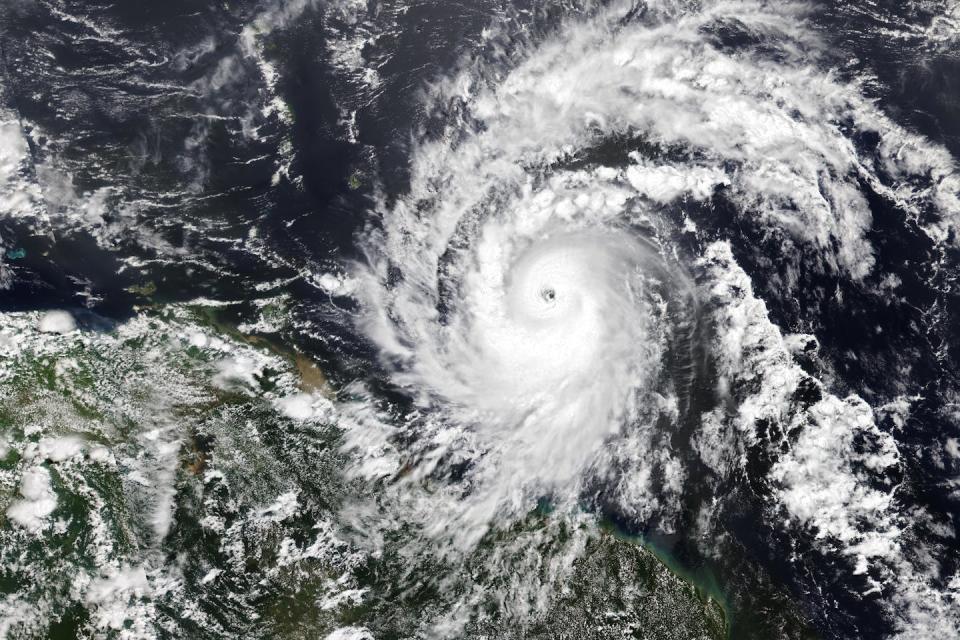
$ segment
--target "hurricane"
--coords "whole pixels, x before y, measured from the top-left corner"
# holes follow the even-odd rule
[[[253,0],[213,4],[14,0],[0,8],[0,638],[396,639],[960,639],[960,168],[960,55],[960,8],[949,0],[851,3],[826,0],[423,0]]]
[[[902,631],[937,628],[936,612],[952,595],[925,602],[917,593],[937,591],[897,557],[904,543],[894,485],[885,475],[900,464],[895,439],[876,425],[875,410],[856,394],[831,395],[829,384],[805,373],[792,356],[815,338],[786,334],[773,322],[724,235],[727,227],[748,227],[750,237],[776,255],[758,266],[779,295],[789,298],[815,278],[841,280],[857,291],[876,288],[876,255],[869,237],[878,200],[940,247],[953,246],[959,203],[956,164],[947,151],[896,124],[865,96],[867,81],[821,71],[831,55],[805,4],[744,2],[658,3],[599,5],[565,21],[540,42],[527,43],[486,31],[486,51],[430,87],[422,100],[439,125],[423,132],[411,153],[409,192],[380,201],[376,222],[361,235],[366,259],[356,267],[363,332],[377,345],[386,375],[414,402],[416,416],[405,428],[418,434],[397,447],[411,469],[402,485],[447,484],[423,511],[425,529],[464,550],[547,500],[554,509],[579,512],[587,503],[658,523],[668,531],[690,524],[690,495],[720,496],[725,483],[749,470],[753,449],[762,449],[773,490],[767,505],[785,527],[800,526],[888,598],[889,612],[905,609]],[[701,506],[701,534],[709,535],[709,507]],[[893,573],[911,576],[898,585]]]

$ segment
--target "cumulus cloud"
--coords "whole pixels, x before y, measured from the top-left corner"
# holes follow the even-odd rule
[[[38,328],[41,332],[63,334],[70,333],[76,329],[76,323],[72,315],[68,312],[60,310],[55,310],[44,313],[40,318],[38,324]]]
[[[47,519],[57,506],[57,498],[52,487],[50,473],[46,468],[38,466],[26,470],[21,478],[19,491],[21,498],[13,502],[6,511],[7,518],[31,532],[37,533],[48,523]]]

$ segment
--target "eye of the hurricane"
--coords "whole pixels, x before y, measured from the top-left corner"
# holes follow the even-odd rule
[[[541,297],[546,303],[551,304],[556,300],[557,294],[555,289],[551,287],[544,287],[541,291]]]

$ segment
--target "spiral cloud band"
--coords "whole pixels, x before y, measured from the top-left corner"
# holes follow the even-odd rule
[[[861,573],[875,565],[878,585],[896,572],[910,576],[889,600],[903,609],[903,633],[935,622],[922,593],[932,593],[921,571],[895,564],[900,532],[891,488],[878,489],[876,475],[899,464],[894,440],[876,427],[870,406],[857,397],[837,398],[792,362],[790,339],[772,322],[721,232],[702,232],[722,215],[782,248],[785,268],[773,274],[787,297],[802,277],[819,274],[863,284],[875,268],[870,197],[888,202],[939,246],[952,242],[959,206],[960,179],[948,152],[897,125],[868,99],[859,81],[823,72],[824,44],[805,20],[806,6],[788,3],[700,1],[592,8],[590,18],[571,21],[519,56],[490,32],[485,56],[432,87],[427,107],[442,115],[445,129],[423,136],[413,153],[409,193],[380,207],[381,223],[367,236],[368,261],[357,269],[366,333],[378,347],[391,382],[407,392],[416,406],[406,426],[418,435],[383,444],[414,469],[404,477],[433,487],[421,503],[427,528],[469,550],[490,528],[528,512],[543,497],[570,508],[588,492],[626,514],[670,530],[679,516],[691,470],[675,443],[682,438],[717,478],[731,478],[744,463],[744,450],[763,440],[760,423],[803,427],[805,433],[769,472],[784,520],[810,528]],[[718,403],[696,417],[692,435],[680,428],[679,415],[690,411],[689,389],[698,370],[710,370]],[[809,473],[814,449],[829,441],[823,465],[852,497],[845,505]],[[821,399],[805,409],[791,403],[802,388],[815,388]],[[869,437],[875,448],[851,460],[855,440]]]

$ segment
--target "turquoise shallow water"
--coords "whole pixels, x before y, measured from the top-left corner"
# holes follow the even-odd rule
[[[552,615],[531,617],[525,635],[550,637],[558,619],[575,614],[589,621],[585,602],[619,601],[606,621],[610,634],[646,627],[645,637],[661,637],[670,624],[722,632],[722,612],[704,607],[689,585],[640,548],[625,547],[594,528],[589,517],[570,525],[558,514],[540,513],[516,528],[492,532],[459,568],[431,555],[431,541],[411,526],[360,533],[350,525],[349,511],[386,488],[354,486],[346,476],[347,458],[337,452],[339,438],[327,389],[297,366],[297,358],[277,355],[277,347],[254,346],[207,322],[204,308],[160,306],[104,333],[78,329],[62,334],[40,333],[40,314],[7,314],[2,323],[4,363],[0,368],[2,452],[0,483],[7,516],[0,524],[3,564],[1,621],[10,637],[81,637],[119,634],[140,637],[306,637],[352,629],[390,638],[415,633],[423,615],[440,616],[456,603],[456,592],[437,591],[436,586],[468,575],[496,589],[536,550],[538,561],[562,561],[570,543],[590,549],[575,562],[592,566],[562,580],[580,596],[559,601]],[[511,614],[493,602],[468,624],[476,633],[493,631]],[[561,590],[546,574],[529,576],[531,589]],[[638,609],[632,583],[647,584],[646,604]],[[516,556],[495,560],[506,545]],[[423,557],[403,557],[412,548],[420,548]]]

